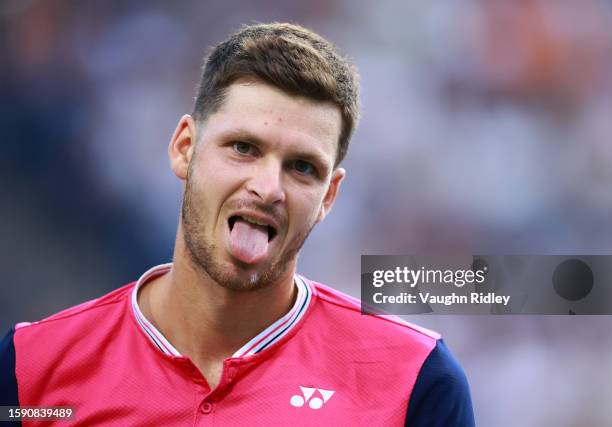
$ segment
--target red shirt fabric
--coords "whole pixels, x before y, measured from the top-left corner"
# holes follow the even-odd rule
[[[225,360],[220,384],[213,390],[189,358],[180,354],[172,345],[140,312],[136,300],[137,291],[152,278],[169,270],[170,263],[150,269],[138,282],[131,283],[104,296],[64,311],[38,322],[17,325],[14,333],[15,369],[20,406],[71,406],[76,412],[69,425],[209,426],[268,425],[349,425],[390,426],[404,424],[412,391],[423,364],[438,342],[439,334],[391,317],[362,316],[358,301],[322,284],[297,276],[298,297],[291,310],[247,343],[231,357]],[[24,426],[44,424],[36,421],[23,421]]]

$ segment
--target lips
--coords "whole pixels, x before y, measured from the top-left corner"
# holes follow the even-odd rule
[[[268,236],[268,242],[272,241],[277,234],[277,226],[272,225],[276,223],[271,220],[259,219],[251,216],[243,215],[233,215],[228,220],[228,224],[231,232],[233,230],[235,223],[239,220],[247,222],[257,227],[262,227],[267,232]]]

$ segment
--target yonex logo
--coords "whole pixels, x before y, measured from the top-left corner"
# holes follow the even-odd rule
[[[297,395],[293,395],[290,400],[290,404],[295,407],[302,407],[306,402],[311,409],[319,409],[331,398],[335,391],[331,390],[326,390],[322,389],[299,386],[302,392],[303,396]],[[316,390],[322,397],[312,397]]]

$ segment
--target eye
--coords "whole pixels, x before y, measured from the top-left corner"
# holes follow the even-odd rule
[[[302,160],[296,160],[293,164],[294,169],[299,173],[305,175],[313,175],[315,174],[315,170],[314,166],[310,163]]]
[[[234,141],[233,146],[234,151],[238,153],[238,154],[245,155],[254,154],[254,149],[253,145],[245,142],[235,142]]]

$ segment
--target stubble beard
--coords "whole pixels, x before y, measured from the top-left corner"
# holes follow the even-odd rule
[[[300,250],[315,224],[310,224],[306,230],[299,233],[293,239],[279,259],[266,267],[262,271],[235,260],[235,266],[243,270],[244,274],[238,274],[224,270],[223,266],[219,260],[214,257],[217,246],[204,236],[204,226],[210,219],[202,217],[202,209],[198,209],[198,206],[204,206],[206,198],[203,191],[196,191],[192,183],[191,169],[187,177],[181,213],[183,236],[186,248],[193,265],[201,272],[206,274],[221,286],[234,291],[251,291],[265,288],[277,282],[281,276],[285,274],[290,265],[297,257]]]

